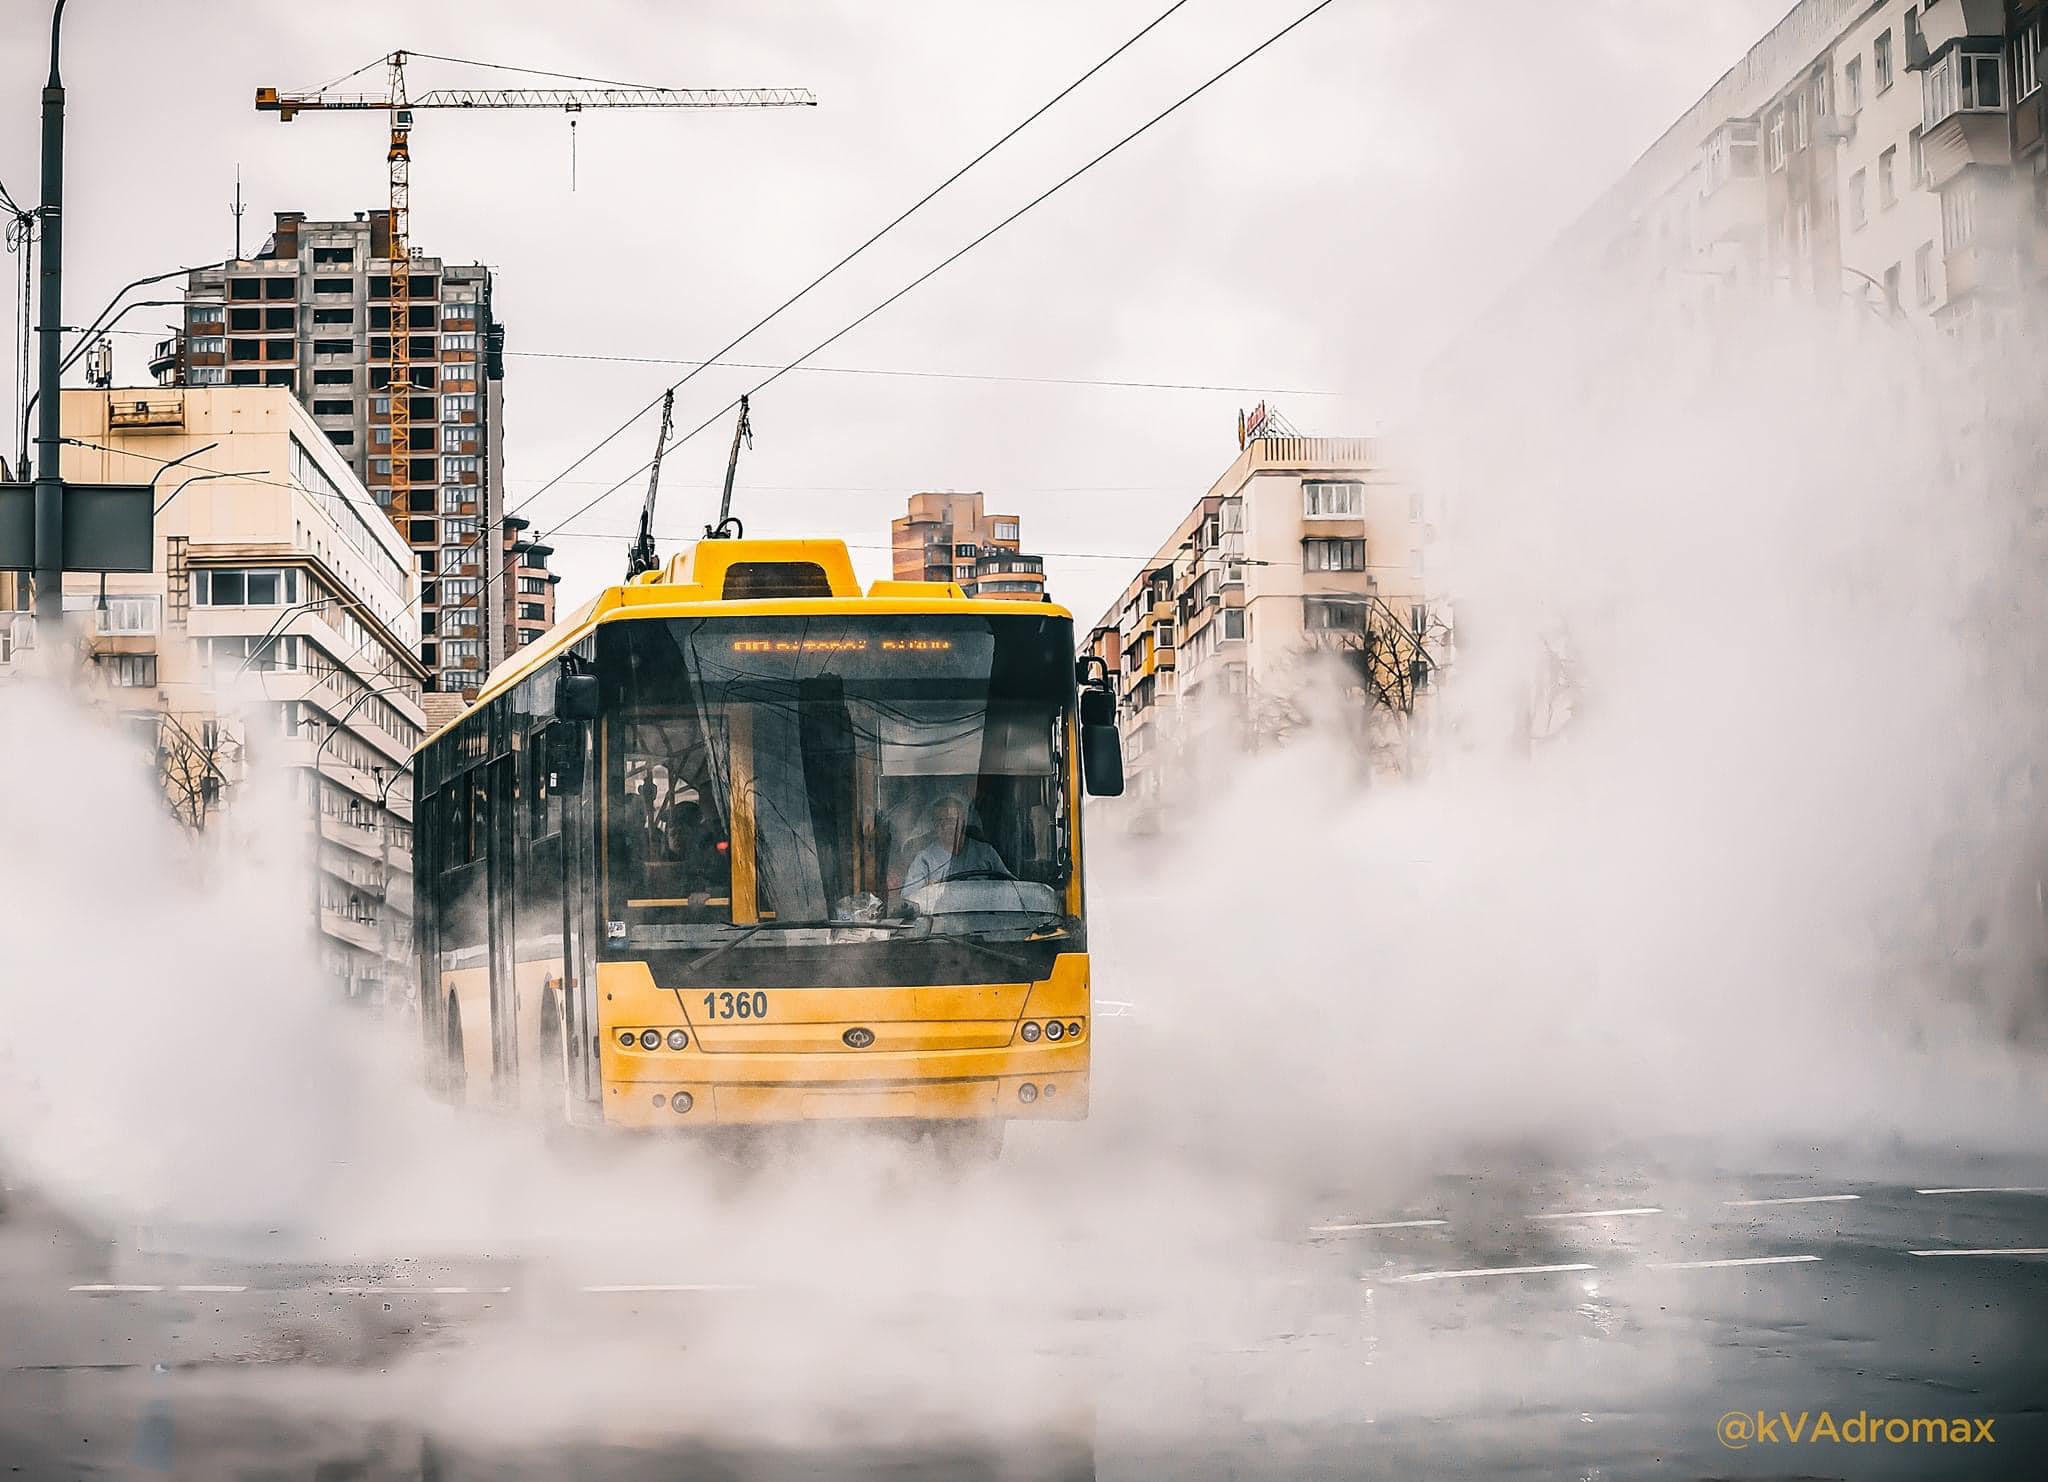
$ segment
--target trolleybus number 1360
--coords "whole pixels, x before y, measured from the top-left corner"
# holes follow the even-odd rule
[[[768,995],[763,991],[743,992],[724,991],[716,993],[707,992],[702,999],[708,1017],[715,1019],[766,1019],[768,1015]]]

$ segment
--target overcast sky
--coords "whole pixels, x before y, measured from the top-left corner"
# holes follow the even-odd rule
[[[750,533],[841,535],[868,576],[885,573],[888,523],[915,489],[978,489],[1023,516],[1026,546],[1047,552],[1053,593],[1089,622],[1235,454],[1235,411],[1265,395],[1302,429],[1340,435],[1399,427],[1420,365],[1785,10],[1784,0],[1596,0],[1570,5],[1339,0],[1287,39],[819,357],[823,366],[963,375],[1192,383],[1248,389],[1197,392],[865,374],[793,373],[760,395],[735,503]],[[569,124],[560,114],[421,114],[414,136],[413,242],[431,254],[492,265],[508,340],[505,429],[510,503],[545,530],[649,457],[652,415],[535,500],[535,493],[686,368],[578,357],[704,357],[1050,97],[1163,9],[1168,0],[621,0],[283,4],[238,0],[73,0],[65,54],[70,106],[66,320],[80,323],[130,278],[230,254],[235,170],[242,171],[247,251],[257,250],[277,209],[341,218],[386,200],[380,115],[305,116],[287,126],[251,107],[257,85],[310,89],[396,47],[664,86],[809,86],[816,110],[583,113],[573,190]],[[1305,10],[1313,0],[1191,0],[1138,46],[731,358],[777,366],[808,349]],[[0,179],[24,203],[34,196],[48,0],[7,0],[0,38]],[[570,599],[619,574],[641,492],[638,480],[559,532],[556,563]],[[667,549],[706,522],[731,433],[724,420],[669,455],[659,527]],[[706,370],[678,395],[678,427],[695,427],[766,370]],[[420,60],[411,85],[506,85],[505,75]],[[144,383],[148,333],[118,339],[118,382]],[[161,333],[162,310],[137,310],[125,327]]]

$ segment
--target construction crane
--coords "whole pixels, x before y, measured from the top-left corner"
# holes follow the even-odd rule
[[[815,95],[803,88],[679,89],[638,86],[576,78],[569,80],[601,83],[586,88],[437,89],[409,98],[404,70],[409,56],[423,55],[399,50],[321,89],[300,94],[259,87],[254,101],[258,111],[275,112],[284,123],[305,112],[375,111],[389,113],[389,211],[388,234],[389,284],[391,514],[396,521],[410,514],[410,405],[412,388],[409,249],[410,141],[414,112],[425,109],[473,109],[558,110],[573,115],[593,108],[752,108],[816,106]],[[333,89],[377,65],[386,67],[387,85],[383,94],[343,93]],[[454,58],[437,57],[433,60],[490,66]]]

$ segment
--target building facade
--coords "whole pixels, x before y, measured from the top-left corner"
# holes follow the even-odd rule
[[[1503,302],[1525,301],[1535,285],[1594,278],[1662,313],[1726,292],[1802,293],[1859,304],[1963,338],[2008,331],[2018,288],[2048,272],[2048,166],[2043,163],[2041,0],[1802,0],[1671,127],[1584,213]]]
[[[184,332],[159,345],[150,367],[165,386],[264,386],[290,388],[401,532],[423,577],[419,652],[432,689],[473,693],[492,666],[526,641],[498,584],[505,508],[503,469],[503,326],[494,313],[492,277],[488,268],[415,255],[409,280],[410,424],[405,508],[394,508],[388,212],[379,210],[350,221],[310,221],[300,212],[278,212],[274,233],[256,257],[192,273],[187,284]]]
[[[949,582],[958,584],[968,596],[1036,602],[1045,598],[1045,578],[1042,558],[1022,551],[1020,518],[1014,514],[987,514],[982,493],[928,492],[911,495],[906,516],[891,522],[892,574],[898,580]]]
[[[1424,551],[1428,536],[1417,491],[1389,470],[1374,439],[1274,435],[1255,437],[1181,520],[1087,635],[1086,649],[1117,674],[1130,793],[1154,801],[1179,778],[1196,781],[1207,756],[1277,741],[1309,722],[1313,692],[1349,692],[1369,709],[1406,714],[1429,688],[1448,624],[1429,600]]]
[[[283,385],[64,392],[64,477],[85,482],[148,482],[161,471],[155,568],[148,574],[67,577],[63,603],[87,656],[98,699],[131,728],[176,817],[201,832],[234,807],[256,766],[286,773],[303,822],[318,900],[307,902],[323,969],[343,994],[376,1001],[410,983],[412,895],[410,758],[424,724],[413,554],[311,415]],[[168,461],[194,454],[193,462],[165,470]],[[33,644],[33,620],[16,624]]]

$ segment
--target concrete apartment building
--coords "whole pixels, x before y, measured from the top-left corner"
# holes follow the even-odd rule
[[[1431,610],[1423,552],[1427,534],[1417,493],[1388,469],[1373,439],[1273,435],[1252,437],[1087,634],[1085,651],[1103,659],[1118,679],[1130,794],[1154,802],[1180,777],[1193,779],[1212,741],[1228,749],[1281,739],[1304,719],[1303,695],[1315,686],[1355,681],[1360,664],[1379,664],[1374,685],[1393,682],[1386,665],[1399,665],[1409,699],[1427,689],[1443,616]]]
[[[1042,559],[1021,549],[1021,521],[1016,514],[987,514],[982,493],[930,492],[910,495],[906,516],[891,522],[892,574],[896,580],[956,582],[968,595],[1033,602],[1042,600],[1046,589]]]
[[[289,771],[315,867],[320,961],[340,993],[375,1000],[408,984],[412,910],[410,754],[424,730],[413,553],[314,419],[285,387],[156,387],[140,390],[66,390],[62,410],[63,450],[64,477],[87,482],[148,482],[170,460],[218,444],[161,479],[154,571],[104,580],[67,576],[64,603],[102,701],[130,725],[174,812],[190,829],[205,829],[234,807],[253,766]],[[15,619],[17,637],[34,643],[33,619]],[[196,473],[235,469],[232,477],[196,477]]]
[[[189,275],[183,333],[159,344],[150,369],[163,386],[267,386],[289,388],[398,526],[422,575],[419,648],[431,691],[473,692],[493,665],[553,622],[553,583],[517,604],[500,588],[516,536],[504,530],[503,326],[494,313],[490,270],[422,255],[412,257],[407,332],[411,364],[409,458],[405,471],[409,508],[392,509],[391,349],[388,212],[379,210],[349,221],[310,221],[300,212],[278,212],[274,232],[257,256]],[[542,560],[527,543],[511,581]],[[519,621],[518,612],[536,606],[545,612],[539,624]]]
[[[1802,0],[1635,161],[1502,302],[1509,319],[1534,285],[1597,281],[1606,294],[1664,315],[1723,293],[1801,293],[1928,323],[1954,337],[2004,333],[2020,286],[2048,272],[2048,202],[2040,70],[2042,5],[2031,0]]]

